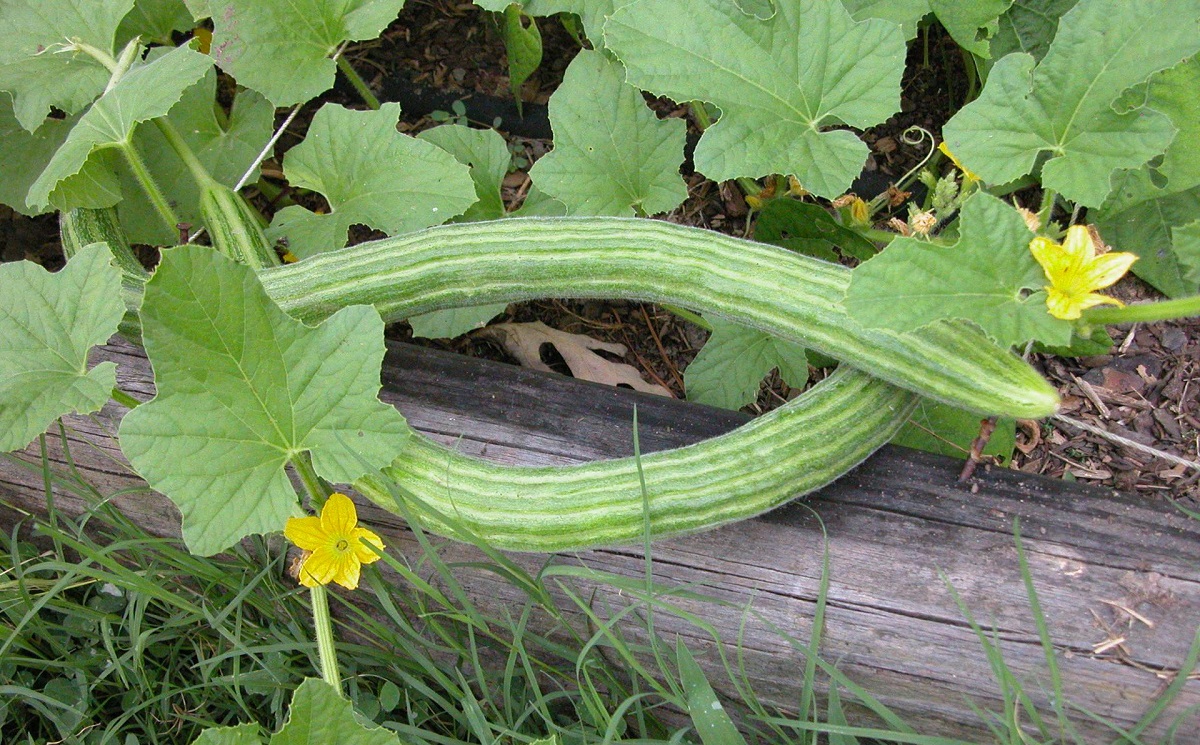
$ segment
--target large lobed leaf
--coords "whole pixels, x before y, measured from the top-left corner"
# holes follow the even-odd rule
[[[1064,15],[1046,57],[1038,64],[1030,54],[1010,54],[996,63],[979,98],[959,111],[943,128],[946,141],[965,166],[992,183],[1005,183],[1033,171],[1039,155],[1048,154],[1041,173],[1042,184],[1085,206],[1099,206],[1111,190],[1110,179],[1115,170],[1133,168],[1164,152],[1176,132],[1167,116],[1146,107],[1120,112],[1112,105],[1124,90],[1200,51],[1200,0],[1145,0],[1136,4],[1120,0],[1086,0]]]
[[[971,197],[962,208],[960,240],[952,247],[937,246],[914,238],[896,238],[885,251],[855,269],[844,303],[849,314],[865,326],[910,331],[937,320],[959,318],[973,320],[1000,345],[1006,347],[1033,339],[1050,344],[1065,345],[1070,341],[1071,325],[1048,315],[1043,291],[1028,293],[1047,284],[1043,272],[1030,253],[1029,244],[1033,236],[1016,209],[983,191]]]
[[[42,210],[51,204],[62,210],[78,207],[104,207],[114,205],[121,197],[116,174],[109,163],[92,156],[97,151],[128,144],[137,124],[165,115],[180,99],[184,91],[203,77],[211,66],[211,59],[183,45],[153,61],[133,69],[94,103],[73,128],[44,171],[30,188],[27,203],[32,210]]]
[[[18,122],[11,106],[11,100],[0,93],[0,202],[27,216],[34,216],[49,211],[49,207],[33,210],[26,205],[26,198],[32,185],[43,171],[68,135],[77,117],[65,120],[49,120],[34,133],[30,133]]]
[[[843,4],[855,19],[876,18],[892,21],[900,24],[909,39],[916,35],[919,22],[927,15],[932,12],[958,45],[970,52],[984,58],[991,57],[991,39],[999,31],[999,19],[1009,8],[1014,0],[842,0]]]
[[[1144,169],[1130,173],[1119,181],[1114,197],[1125,195],[1127,200],[1112,199],[1120,208],[1106,208],[1095,213],[1095,220],[1105,241],[1117,249],[1138,254],[1139,259],[1131,268],[1135,274],[1169,296],[1176,297],[1200,293],[1200,278],[1190,268],[1200,263],[1200,247],[1187,240],[1188,231],[1178,232],[1200,218],[1200,186],[1176,193],[1159,190],[1150,183],[1150,176]]]
[[[1160,161],[1118,175],[1114,180],[1115,188],[1103,206],[1091,214],[1106,240],[1120,250],[1137,253],[1141,259],[1133,265],[1132,272],[1172,297],[1200,292],[1200,277],[1194,268],[1200,265],[1200,247],[1193,238],[1193,224],[1200,219],[1200,98],[1200,57],[1194,56],[1178,65],[1152,77],[1148,84],[1130,92],[1125,99],[1131,104],[1144,103],[1167,116],[1178,130]]]
[[[625,83],[621,64],[602,51],[580,51],[567,69],[561,86],[550,98],[549,115],[554,135],[554,149],[535,163],[529,175],[541,190],[567,205],[568,214],[582,216],[652,214],[670,211],[688,196],[679,170],[683,157],[686,124],[680,119],[658,120],[636,88]]]
[[[272,0],[237,0],[210,4],[207,9],[191,2],[193,12],[214,9],[212,52],[214,60],[241,84],[260,92],[278,107],[305,102],[333,86],[336,64],[329,58],[344,41],[374,38],[397,16],[406,0],[292,0],[282,3]]]
[[[706,319],[712,327],[712,334],[695,358],[685,369],[684,378],[689,400],[713,406],[731,409],[738,409],[754,401],[757,396],[763,378],[773,369],[778,368],[782,379],[791,387],[802,387],[808,378],[808,366],[805,348],[796,344],[782,341],[761,331],[726,322],[714,316]]]
[[[307,679],[296,689],[291,701],[287,720],[283,726],[269,741],[269,745],[323,745],[335,743],[339,745],[401,745],[401,741],[395,733],[370,723],[364,724],[356,714],[352,703],[335,688],[321,679]]]
[[[70,114],[78,112],[103,92],[111,74],[100,63],[84,53],[56,53],[53,48],[75,38],[111,55],[118,26],[133,5],[133,0],[4,0],[0,5],[0,91],[11,91],[17,119],[26,130],[33,132],[45,122],[52,106]]]
[[[695,168],[716,181],[775,173],[794,174],[807,189],[823,197],[842,194],[860,172],[868,154],[867,146],[848,130],[822,131],[839,123],[861,128],[877,125],[899,109],[899,86],[906,50],[904,35],[895,23],[873,19],[856,24],[840,3],[814,0],[780,3],[774,16],[764,21],[724,0],[636,0],[617,9],[605,25],[605,41],[626,66],[630,84],[680,101],[703,100],[721,107],[721,119],[704,133],[695,151]]]
[[[350,226],[361,223],[391,235],[437,225],[459,215],[476,201],[474,186],[467,168],[433,144],[399,133],[396,129],[400,113],[399,104],[386,103],[377,111],[356,111],[332,104],[324,105],[314,116],[305,140],[287,153],[283,169],[292,186],[315,190],[325,195],[330,207],[329,214],[317,214],[295,205],[277,212],[269,236],[287,238],[290,249],[300,258],[345,246]]]
[[[88,370],[86,358],[91,347],[108,341],[126,310],[121,296],[121,276],[105,243],[85,246],[59,273],[51,274],[32,262],[22,261],[0,265],[0,453],[22,448],[60,416],[71,412],[88,413],[98,410],[109,398],[115,383],[115,364],[106,361]]]
[[[157,396],[125,416],[119,433],[122,449],[146,482],[175,501],[183,514],[183,535],[191,551],[207,555],[223,550],[246,535],[278,531],[297,509],[296,496],[283,467],[290,459],[309,451],[317,474],[334,482],[348,482],[391,461],[410,433],[401,414],[377,399],[383,352],[383,324],[376,310],[362,305],[343,309],[314,329],[284,314],[269,299],[252,271],[205,247],[188,246],[169,251],[147,286],[141,315],[145,347],[156,376]]]

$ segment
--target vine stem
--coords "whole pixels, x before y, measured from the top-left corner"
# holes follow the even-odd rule
[[[1112,324],[1132,322],[1148,322],[1168,320],[1193,316],[1200,316],[1200,295],[1186,297],[1170,300],[1135,304],[1122,307],[1098,307],[1086,310],[1084,314],[1084,321],[1090,324]]]
[[[328,601],[328,592],[324,586],[317,584],[310,588],[310,598],[313,616],[313,623],[317,645],[320,670],[323,680],[344,696],[341,686],[340,674]],[[290,460],[311,500],[314,509],[321,508],[327,495],[325,489],[311,464],[304,455],[300,454]]]
[[[177,231],[180,220],[164,194],[161,190],[140,154],[131,142],[124,142],[117,145],[139,184],[147,195],[151,203],[171,232]]]
[[[336,56],[336,63],[340,72],[345,76],[369,108],[373,110],[379,110],[381,105],[378,99],[369,88],[363,79],[339,50]]]
[[[1057,197],[1057,192],[1052,189],[1044,189],[1043,192],[1041,205],[1038,212],[1039,221],[1042,226],[1048,226],[1052,215],[1054,204]]]
[[[113,400],[131,410],[140,405],[140,402],[129,394],[118,388],[113,388],[110,395]]]
[[[197,185],[202,191],[219,185],[204,166],[176,128],[166,117],[159,117],[152,121],[166,140],[169,146],[184,163]]]
[[[324,585],[316,585],[309,589],[322,678],[344,697],[342,689],[328,601],[328,594]]]

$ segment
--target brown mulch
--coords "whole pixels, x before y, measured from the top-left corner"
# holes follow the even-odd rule
[[[1200,461],[1200,319],[1109,329],[1116,344],[1107,355],[1077,359],[1035,356],[1034,361],[1064,397],[1063,415],[1190,461]],[[501,97],[509,96],[504,47],[498,31],[489,18],[471,3],[452,0],[413,0],[381,38],[349,48],[346,53],[370,84],[400,70],[415,82]],[[1139,493],[1147,496],[1200,499],[1200,472],[1081,430],[1059,420],[1020,423],[1013,468]],[[706,332],[655,306],[623,301],[566,301],[550,299],[510,306],[506,321],[540,320],[555,328],[627,345],[626,361],[642,370],[645,377],[683,396],[683,371],[705,341]],[[961,56],[947,39],[933,36],[927,44],[914,42],[903,84],[901,113],[862,135],[872,151],[866,170],[893,182],[924,159],[928,144],[908,145],[902,134],[915,124],[938,136],[942,124],[963,100]],[[696,174],[687,175],[689,199],[665,219],[746,237],[748,209],[740,191],[732,184],[716,184]],[[28,220],[0,206],[0,247],[4,260],[30,258],[54,268],[62,261],[53,217]],[[539,19],[546,51],[543,66],[524,87],[521,98],[530,103],[545,103],[579,46],[553,19]],[[455,340],[414,340],[418,343],[512,363],[495,341],[468,334]],[[794,395],[773,373],[763,385],[757,402],[745,410],[757,414],[775,407]],[[315,106],[309,106],[282,141],[278,156],[264,166],[264,174],[279,174],[279,156],[302,137]],[[531,163],[550,149],[549,141],[509,137],[511,149]],[[1157,297],[1153,289],[1130,277],[1114,289],[1126,302]],[[529,187],[526,173],[517,170],[506,180],[504,194],[510,206],[517,206]],[[685,116],[687,111],[664,100],[650,101],[660,116]],[[401,129],[413,133],[437,124],[428,118],[402,118]],[[404,323],[388,330],[392,337],[408,340],[412,334]],[[350,106],[359,102],[336,91],[324,97]],[[380,235],[364,230],[354,236],[364,240]],[[312,196],[308,207],[321,206],[320,196]]]

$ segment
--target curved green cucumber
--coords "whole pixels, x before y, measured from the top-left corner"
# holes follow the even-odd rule
[[[918,396],[845,366],[791,402],[724,435],[689,446],[641,456],[641,470],[633,457],[566,466],[518,467],[489,463],[453,451],[422,437],[413,437],[384,474],[402,488],[394,491],[375,477],[356,481],[355,488],[386,509],[400,512],[396,499],[417,498],[437,514],[451,516],[498,548],[525,551],[556,551],[639,541],[648,518],[651,535],[658,536],[701,530],[762,513],[790,499],[823,486],[856,465],[890,439],[916,406]],[[454,529],[434,518],[428,528],[453,535]],[[645,501],[641,486],[642,474],[646,484]]]
[[[387,321],[397,320],[439,309],[545,297],[620,298],[669,303],[716,315],[809,347],[919,394],[985,415],[1039,418],[1055,412],[1058,394],[1037,372],[1015,355],[997,348],[981,331],[967,323],[941,322],[908,334],[864,328],[849,318],[841,304],[850,276],[849,269],[770,246],[655,220],[616,218],[532,218],[446,225],[314,256],[296,264],[263,270],[259,275],[268,294],[292,315],[313,323],[350,304],[373,304]]]
[[[60,238],[65,256],[68,260],[86,246],[98,242],[106,242],[122,275],[122,294],[127,309],[118,329],[120,335],[140,344],[141,328],[138,313],[141,303],[143,287],[150,275],[134,254],[120,225],[115,207],[100,209],[76,208],[60,213]]]

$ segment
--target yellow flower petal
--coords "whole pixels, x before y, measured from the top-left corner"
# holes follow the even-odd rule
[[[947,144],[943,141],[938,146],[938,150],[942,152],[963,175],[965,180],[972,181],[980,181],[978,175],[965,168],[959,160],[950,150]]]
[[[309,587],[327,584],[335,579],[339,572],[339,557],[336,552],[328,548],[324,548],[314,551],[304,562],[299,573],[299,579],[302,585]]]
[[[1036,261],[1042,266],[1045,276],[1050,283],[1047,287],[1047,309],[1052,316],[1066,320],[1075,320],[1081,317],[1083,310],[1102,304],[1121,305],[1120,301],[1094,292],[1114,284],[1123,276],[1137,257],[1128,253],[1108,253],[1097,256],[1095,243],[1091,232],[1087,226],[1076,225],[1069,228],[1062,244],[1056,243],[1049,238],[1037,237],[1030,242],[1029,248]]]
[[[1104,304],[1113,305],[1119,307],[1124,307],[1124,303],[1116,298],[1097,293],[1090,293],[1079,300],[1078,304],[1081,310]]]
[[[361,527],[355,529],[351,535],[351,544],[355,555],[362,564],[369,564],[381,558],[379,553],[372,550],[370,546],[374,546],[380,551],[384,550],[384,545],[380,537],[372,531]],[[363,541],[370,545],[366,545]]]
[[[1070,264],[1069,260],[1062,250],[1060,245],[1048,238],[1040,236],[1033,239],[1030,244],[1030,250],[1036,260],[1042,267],[1047,280],[1055,282],[1057,277],[1063,276],[1069,268]]]
[[[330,495],[319,517],[290,518],[285,526],[285,534],[292,542],[310,552],[301,565],[298,578],[302,585],[309,587],[335,582],[349,589],[357,589],[362,565],[376,561],[381,557],[372,547],[383,550],[384,544],[378,535],[368,529],[357,526],[357,513],[353,502],[345,494],[335,493]]]
[[[333,580],[347,589],[352,590],[356,589],[359,583],[361,562],[355,560],[350,561],[345,561],[338,574]]]
[[[330,494],[321,513],[321,522],[322,528],[327,534],[345,536],[350,534],[354,529],[357,523],[357,515],[355,506],[352,500],[344,494],[335,492]]]
[[[1112,252],[1096,257],[1090,267],[1085,271],[1086,283],[1093,289],[1100,289],[1108,287],[1117,282],[1129,269],[1138,258],[1135,254],[1123,252]]]
[[[307,551],[314,551],[325,543],[326,535],[321,526],[321,521],[319,517],[310,516],[298,518],[288,518],[284,531],[285,537],[291,542],[300,548]]]
[[[1090,233],[1085,225],[1074,225],[1068,228],[1065,240],[1062,245],[1062,249],[1073,263],[1084,264],[1090,263],[1095,257],[1095,247]]]

